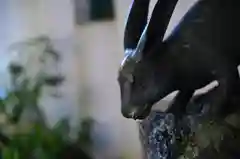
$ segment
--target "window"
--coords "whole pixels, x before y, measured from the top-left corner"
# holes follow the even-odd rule
[[[77,25],[82,24],[86,22],[93,21],[100,21],[113,20],[115,16],[114,9],[114,5],[113,0],[75,0],[75,5],[74,3],[75,9],[75,21]]]
[[[114,13],[113,0],[89,0],[91,1],[90,6],[90,18],[92,21],[105,20],[110,20],[114,19]]]

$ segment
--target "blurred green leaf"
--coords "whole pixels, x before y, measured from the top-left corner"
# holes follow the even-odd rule
[[[83,151],[78,147],[79,143],[71,142],[69,141],[69,137],[70,127],[68,119],[63,119],[56,124],[53,128],[49,128],[45,122],[45,118],[44,114],[39,107],[39,100],[42,92],[42,88],[46,79],[43,72],[39,73],[39,74],[35,79],[36,81],[31,80],[24,76],[24,68],[12,66],[11,68],[11,72],[19,76],[12,75],[12,79],[13,87],[7,93],[6,98],[0,100],[0,112],[6,116],[6,121],[1,126],[0,133],[4,133],[9,140],[5,142],[1,149],[1,154],[3,159],[58,159],[62,157],[61,153],[62,154],[70,154],[74,156],[79,156],[83,155]],[[28,119],[21,120],[25,111],[26,110],[31,110],[30,115],[36,114],[37,118],[36,120]],[[60,76],[56,79],[51,78],[48,82],[56,84],[57,83],[61,84],[65,77]],[[87,143],[84,139],[84,137],[89,136],[89,129],[85,132],[83,131],[79,134],[84,134],[82,139],[77,141],[83,145]],[[49,43],[49,40],[36,40],[35,42],[29,43],[29,42],[23,45],[34,45],[38,42],[45,42]],[[51,46],[50,44],[46,44],[46,47]],[[51,51],[55,53],[53,49]],[[5,132],[4,130],[10,130]],[[76,158],[82,158],[81,156]]]

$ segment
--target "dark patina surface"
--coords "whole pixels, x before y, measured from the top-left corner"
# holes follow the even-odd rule
[[[164,35],[177,1],[178,0],[159,0],[155,6],[149,23],[147,25],[147,20],[148,8],[150,0],[134,0],[129,13],[125,28],[124,41],[125,57],[119,70],[119,75],[118,80],[120,85],[122,106],[121,107],[122,115],[127,118],[140,119],[144,119],[149,115],[152,105],[174,91],[179,90],[168,111],[174,114],[175,118],[181,117],[186,111],[186,106],[192,97],[195,90],[205,86],[216,79],[219,84],[216,90],[209,100],[210,110],[213,116],[219,116],[227,114],[229,109],[225,109],[224,104],[228,102],[229,98],[239,90],[239,76],[237,68],[240,62],[240,46],[238,43],[240,35],[240,24],[238,21],[240,13],[240,4],[235,0],[200,0],[190,9],[169,37],[165,40],[163,40]]]

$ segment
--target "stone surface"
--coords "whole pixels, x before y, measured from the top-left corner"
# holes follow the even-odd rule
[[[140,140],[142,144],[144,159],[208,159],[212,158],[225,159],[237,159],[240,155],[240,115],[239,111],[230,111],[235,108],[234,105],[238,105],[239,101],[233,97],[227,108],[230,109],[229,113],[226,118],[215,121],[210,120],[209,107],[208,102],[213,92],[208,92],[207,94],[196,96],[194,97],[188,106],[188,113],[181,121],[175,122],[173,115],[154,110],[149,117],[142,121],[138,122],[139,128]]]

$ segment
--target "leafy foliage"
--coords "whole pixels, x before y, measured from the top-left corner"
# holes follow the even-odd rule
[[[61,154],[73,144],[75,148],[79,149],[76,155],[87,155],[81,150],[80,146],[83,147],[87,144],[89,145],[90,140],[85,140],[86,132],[80,130],[79,134],[85,134],[80,136],[78,143],[71,143],[68,136],[70,130],[68,121],[67,119],[63,119],[56,124],[53,128],[49,128],[46,123],[44,115],[41,111],[38,106],[38,99],[40,95],[41,89],[41,84],[37,84],[31,88],[28,87],[28,80],[24,80],[19,88],[15,91],[10,91],[5,99],[0,99],[1,106],[1,110],[0,119],[4,118],[2,122],[0,121],[1,125],[1,131],[2,135],[8,139],[7,142],[2,139],[2,155],[3,159],[25,159],[30,158],[43,159],[41,158],[48,159],[60,158],[63,156],[59,154]],[[37,114],[34,120],[23,120],[22,116],[25,110],[31,108],[32,112],[33,113]],[[12,111],[7,111],[7,107],[12,107]],[[83,121],[84,125],[87,124]]]
[[[38,104],[42,91],[43,86],[46,85],[46,79],[50,79],[50,77],[42,76],[42,72],[39,73],[40,75],[32,81],[25,74],[25,67],[15,63],[10,65],[9,69],[12,79],[12,88],[7,91],[5,97],[0,98],[0,140],[1,144],[0,148],[2,159],[69,159],[73,158],[90,159],[90,155],[83,151],[83,148],[90,145],[90,140],[82,140],[85,139],[81,137],[76,141],[71,141],[69,136],[70,128],[68,119],[61,119],[54,127],[50,128],[45,120],[46,118],[44,114],[41,110]],[[46,41],[49,43],[48,39],[40,39],[40,41]],[[81,130],[78,134],[87,134]],[[61,77],[61,82],[65,79]]]

